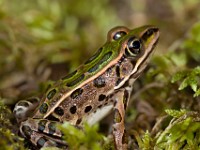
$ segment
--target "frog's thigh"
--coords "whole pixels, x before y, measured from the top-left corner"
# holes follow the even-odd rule
[[[122,89],[115,94],[113,98],[116,100],[116,104],[114,110],[114,119],[113,130],[113,134],[115,142],[116,148],[118,150],[125,150],[127,149],[127,145],[125,131],[124,120],[126,107],[130,96],[130,92],[128,90],[124,89]]]

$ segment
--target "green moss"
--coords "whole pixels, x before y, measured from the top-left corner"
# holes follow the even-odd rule
[[[199,136],[200,138],[200,124],[199,119],[200,117],[198,113],[196,112],[188,112],[178,118],[173,118],[172,120],[166,129],[161,133],[156,141],[156,147],[158,148],[170,150],[175,149],[198,149],[199,147],[200,141]]]
[[[10,121],[10,119],[12,115],[10,110],[0,101],[0,138],[1,136],[0,145],[1,145],[0,149],[5,150],[3,149],[10,150],[16,150],[16,149],[20,150],[24,150],[23,138],[21,138],[13,133],[12,130],[13,130],[12,125]],[[16,127],[15,130],[17,127],[16,125]],[[1,98],[0,100],[2,100]]]
[[[67,122],[66,122],[59,127],[64,134],[64,139],[68,144],[70,149],[75,150],[79,149],[84,150],[92,149],[96,150],[100,150],[104,149],[104,150],[112,148],[112,146],[109,146],[108,143],[108,139],[98,132],[98,128],[99,128],[97,124],[92,126],[88,125],[89,124],[84,124],[83,129],[85,130],[82,130],[71,125]],[[111,148],[108,148],[109,147]]]

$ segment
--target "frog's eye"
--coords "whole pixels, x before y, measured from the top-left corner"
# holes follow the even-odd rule
[[[127,33],[124,31],[120,31],[116,32],[113,36],[113,40],[117,40],[126,35]]]
[[[127,28],[123,26],[118,26],[114,28],[113,28],[108,32],[107,37],[107,41],[109,42],[116,41],[120,39],[129,33],[130,30]]]
[[[127,45],[127,49],[126,54],[132,56],[136,56],[140,54],[141,52],[141,50],[142,44],[140,40],[132,37],[132,38],[129,39]]]

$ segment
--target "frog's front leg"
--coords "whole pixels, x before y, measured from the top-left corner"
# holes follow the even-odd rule
[[[36,119],[28,118],[26,121],[22,122],[21,121],[20,129],[20,133],[21,133],[23,137],[30,140],[33,144],[39,148],[44,147],[50,147],[50,146],[63,148],[66,149],[67,149],[67,144],[60,138],[62,138],[62,134],[60,130],[56,128],[56,126],[57,122],[44,119]]]
[[[113,134],[115,142],[116,149],[119,150],[126,150],[127,148],[127,143],[125,129],[124,120],[125,116],[125,112],[128,102],[128,101],[130,97],[130,93],[131,91],[126,89],[122,89],[116,93],[113,98],[115,99],[116,103],[115,107],[114,108],[114,119],[113,130]]]

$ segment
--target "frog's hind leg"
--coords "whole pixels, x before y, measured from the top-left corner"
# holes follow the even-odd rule
[[[56,124],[57,122],[44,119],[33,119],[29,118],[29,119],[21,123],[20,127],[20,131],[23,137],[30,140],[33,144],[39,148],[44,147],[59,147],[67,149],[67,143],[65,142],[61,139],[63,134],[62,135],[61,131],[56,128]]]
[[[17,122],[21,122],[25,120],[32,115],[32,114],[35,109],[39,104],[39,98],[35,97],[31,97],[33,98],[30,98],[26,100],[21,100],[16,104],[14,109],[13,112],[15,117],[17,121]]]

